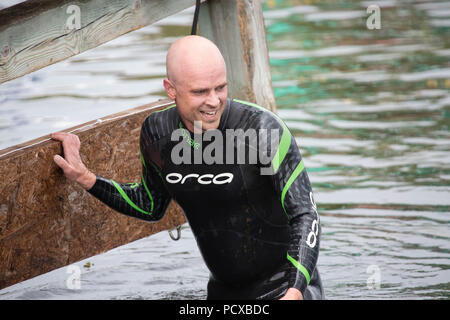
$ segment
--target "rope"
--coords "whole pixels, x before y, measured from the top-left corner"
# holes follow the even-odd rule
[[[200,7],[200,0],[196,0],[196,4],[194,16],[193,21],[191,33],[191,35],[196,35],[197,31],[197,26],[199,13]]]

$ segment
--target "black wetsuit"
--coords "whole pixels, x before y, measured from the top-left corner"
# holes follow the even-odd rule
[[[209,145],[187,130],[178,114],[175,105],[150,114],[143,123],[140,139],[140,148],[143,171],[141,182],[122,184],[97,176],[97,181],[89,192],[114,209],[124,214],[148,221],[155,221],[162,218],[171,200],[175,200],[183,210],[195,237],[202,256],[211,273],[208,289],[208,299],[277,299],[283,296],[288,288],[295,287],[303,293],[305,299],[316,299],[325,298],[316,263],[318,258],[320,237],[320,222],[312,196],[311,186],[296,142],[286,126],[275,114],[251,103],[228,99],[217,131],[223,134],[224,139],[230,136],[231,129],[256,130],[266,129],[269,138],[264,146],[271,158],[271,162],[251,161],[248,155],[244,161],[238,159],[238,145],[244,141],[244,145],[254,147],[250,140],[234,138],[234,154],[225,161],[211,164],[202,163],[176,164],[178,160],[174,161],[172,151],[184,142],[192,151],[190,158],[193,163],[196,150],[204,150]],[[231,152],[223,141],[223,160]],[[175,130],[182,133],[176,141],[172,141]],[[261,168],[271,170],[271,174],[262,174]],[[270,142],[274,140],[276,144],[272,151]],[[212,155],[218,155],[220,150],[216,150]],[[200,149],[197,141],[201,141]]]

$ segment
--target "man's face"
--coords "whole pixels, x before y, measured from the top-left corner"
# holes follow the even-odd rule
[[[194,132],[194,122],[197,121],[201,122],[203,131],[218,128],[221,116],[226,105],[227,93],[227,88],[226,71],[225,66],[221,64],[211,65],[206,68],[200,68],[193,70],[186,70],[185,74],[177,76],[176,82],[165,79],[165,84],[166,90],[170,98],[176,100],[178,113],[190,131]]]

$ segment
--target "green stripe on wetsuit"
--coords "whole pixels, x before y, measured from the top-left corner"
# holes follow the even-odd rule
[[[295,180],[298,176],[304,169],[304,164],[302,159],[299,164],[297,166],[294,171],[289,178],[287,182],[282,191],[281,199],[282,207],[287,216],[287,213],[284,204],[284,199],[287,192],[290,187]]]
[[[147,186],[143,175],[142,176],[142,181],[146,191],[148,195],[150,200],[151,200],[151,206],[149,215],[150,214],[154,211],[153,210],[154,204],[153,197],[152,197],[150,192]]]
[[[165,111],[173,108],[176,107],[176,104],[172,104],[174,105],[171,105],[163,109],[155,111],[152,113],[157,113]]]
[[[271,112],[277,119],[281,124],[283,128],[282,136],[277,151],[272,160],[272,166],[275,174],[277,172],[289,149],[291,142],[291,135],[287,127],[283,121],[275,113]],[[284,199],[287,192],[289,188],[298,176],[304,169],[304,164],[302,159],[288,180],[282,191],[281,199],[281,203],[284,211],[287,214],[284,204]],[[233,99],[235,101],[246,105],[251,106],[264,111],[271,111],[255,104],[249,102]]]
[[[289,253],[287,253],[287,258],[301,273],[305,276],[307,283],[307,285],[309,285],[310,279],[310,275],[307,269],[301,264],[289,255]]]
[[[153,162],[149,161],[150,164],[155,170],[158,174],[158,175],[162,177],[162,175],[159,169]],[[141,151],[142,150],[139,150],[140,158],[145,169],[147,169],[147,167]],[[149,196],[152,200],[152,198],[149,192]]]
[[[146,167],[145,160],[144,160],[141,150],[139,149],[140,158],[142,163],[144,167],[145,169]]]
[[[142,182],[151,202],[151,204],[150,211],[148,212],[138,207],[128,196],[118,183],[113,180],[111,180],[112,183],[127,203],[136,210],[142,213],[149,215],[151,215],[153,211],[154,203],[153,198],[147,186],[143,174],[142,176]],[[145,162],[142,154],[140,150],[139,151],[141,160],[145,168],[146,168]],[[133,188],[137,186],[137,183],[130,186]]]
[[[135,204],[130,199],[125,192],[120,186],[118,183],[113,180],[111,180],[112,183],[124,199],[128,204],[136,210],[142,213],[151,215],[153,213],[145,211],[140,208]],[[153,205],[153,200],[152,203]]]
[[[233,99],[234,101],[250,106],[254,107],[263,111],[267,111],[272,113],[282,126],[283,130],[282,136],[280,140],[279,146],[272,160],[272,167],[275,173],[277,172],[289,149],[291,142],[291,135],[287,127],[283,121],[275,114],[269,110],[264,108],[260,106],[249,102]]]

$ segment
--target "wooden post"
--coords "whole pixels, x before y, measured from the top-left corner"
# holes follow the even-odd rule
[[[199,21],[200,35],[204,36],[213,41],[219,48],[224,56],[227,66],[228,87],[230,97],[253,102],[275,112],[276,106],[272,89],[268,51],[262,9],[260,0],[209,0],[201,5]]]
[[[179,207],[172,202],[164,218],[157,223],[150,223],[126,216],[114,211],[89,194],[79,186],[65,178],[61,171],[53,161],[53,156],[62,152],[60,142],[51,140],[48,135],[29,142],[0,151],[0,288],[2,288],[100,253],[160,231],[170,229],[185,222],[184,215]],[[76,133],[80,137],[82,159],[93,172],[120,182],[140,182],[141,164],[138,151],[141,125],[149,113],[166,107],[174,102],[164,100],[92,121],[64,131]]]

